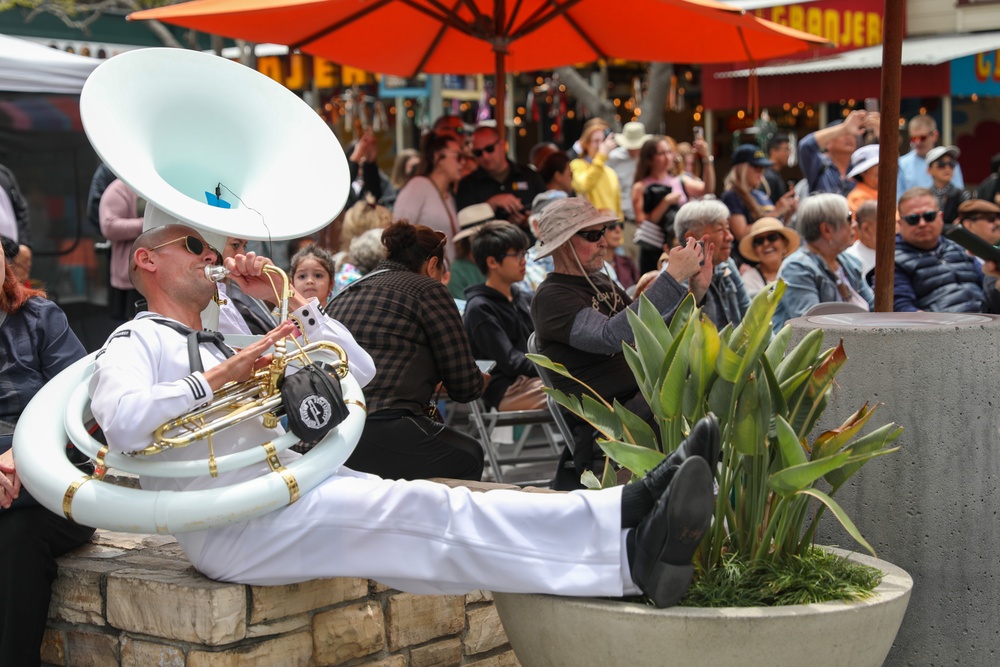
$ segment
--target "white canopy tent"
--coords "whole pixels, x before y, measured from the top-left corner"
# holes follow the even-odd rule
[[[15,38],[0,34],[0,91],[72,94],[79,94],[88,76],[102,61],[98,59],[62,52],[33,42]]]

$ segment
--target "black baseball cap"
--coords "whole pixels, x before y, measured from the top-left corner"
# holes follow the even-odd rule
[[[773,162],[767,158],[762,149],[754,144],[741,144],[733,152],[731,163],[733,166],[746,163],[758,167],[768,167],[773,165]]]

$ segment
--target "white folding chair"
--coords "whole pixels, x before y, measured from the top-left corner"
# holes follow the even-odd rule
[[[551,480],[551,476],[540,479],[513,479],[510,474],[524,465],[558,460],[562,438],[550,411],[546,409],[499,412],[494,409],[487,410],[481,398],[466,404],[469,414],[469,424],[475,437],[480,441],[495,481],[499,483],[516,483],[521,485],[547,483]],[[500,441],[498,430],[502,427],[523,427],[520,435],[513,443]],[[537,429],[541,429],[542,439],[537,438]]]

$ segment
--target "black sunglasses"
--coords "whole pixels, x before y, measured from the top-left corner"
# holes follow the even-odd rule
[[[951,161],[939,161],[934,163],[934,166],[941,168],[955,168],[955,162]]]
[[[496,150],[499,140],[498,141],[486,146],[482,148],[473,148],[471,152],[477,158],[482,157],[484,153],[492,154]]]
[[[623,228],[623,222],[619,221],[617,222],[613,222],[609,223],[606,227],[606,231],[611,230],[619,229]]]
[[[921,219],[927,223],[931,223],[935,221],[940,211],[935,210],[933,211],[926,211],[922,213],[914,213],[902,217],[902,220],[911,226],[916,226],[920,223]]]
[[[186,250],[195,255],[201,255],[205,248],[205,244],[199,239],[193,236],[187,236],[183,237],[180,237],[151,248],[149,250],[156,250],[163,247],[183,240]]]
[[[775,244],[778,240],[783,238],[783,235],[778,232],[773,232],[766,235],[762,235],[755,237],[752,242],[753,246],[759,246],[763,245],[765,241]]]
[[[603,227],[598,230],[588,230],[575,232],[575,234],[582,237],[589,242],[596,243],[604,236],[608,228]]]

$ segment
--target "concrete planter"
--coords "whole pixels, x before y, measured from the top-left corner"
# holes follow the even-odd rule
[[[836,602],[780,607],[698,609],[677,607],[662,610],[646,605],[615,600],[494,593],[495,603],[511,645],[523,667],[605,667],[622,664],[631,667],[675,665],[682,666],[801,667],[861,667],[882,665],[901,623],[910,595],[912,580],[905,571],[886,562],[854,554],[850,558],[882,570],[886,575],[872,598],[851,603]]]
[[[873,421],[879,424],[894,421],[904,427],[899,452],[864,466],[835,496],[879,555],[907,570],[915,581],[913,600],[886,665],[995,665],[1000,651],[995,604],[1000,595],[1000,531],[996,530],[1000,465],[1000,317],[974,314],[877,313],[818,316],[792,320],[793,341],[815,328],[823,329],[827,348],[842,339],[848,360],[838,377],[830,405],[818,428],[830,428],[866,401],[884,403]],[[823,544],[850,545],[852,541],[835,521],[823,521],[816,538]]]

